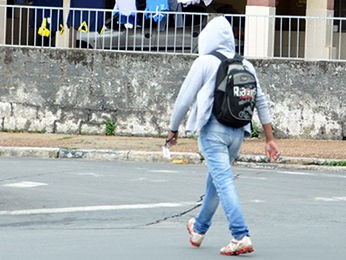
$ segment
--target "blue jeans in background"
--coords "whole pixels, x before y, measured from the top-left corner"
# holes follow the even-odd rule
[[[249,234],[248,228],[245,223],[234,181],[234,177],[230,166],[239,154],[240,148],[244,138],[244,132],[243,128],[237,128],[228,127],[219,123],[213,115],[212,115],[207,124],[201,130],[199,137],[199,146],[207,163],[208,169],[208,174],[206,186],[206,192],[200,212],[197,215],[194,227],[195,231],[200,234],[205,234],[208,230],[212,222],[212,218],[215,213],[220,201],[228,222],[228,226],[233,237],[238,240]]]

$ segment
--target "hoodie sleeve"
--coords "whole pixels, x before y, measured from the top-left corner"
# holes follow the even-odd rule
[[[177,131],[180,125],[186,114],[190,108],[195,102],[197,98],[197,95],[204,83],[204,75],[205,75],[203,67],[203,62],[201,62],[201,57],[198,57],[193,63],[181,87],[176,100],[170,123],[170,130]]]
[[[261,88],[259,82],[258,84],[258,88],[256,100],[256,107],[258,114],[260,120],[262,125],[267,124],[272,122],[272,119],[270,115],[268,105],[264,94]]]

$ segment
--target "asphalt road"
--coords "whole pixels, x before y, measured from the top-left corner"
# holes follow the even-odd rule
[[[204,190],[206,167],[199,165],[179,165],[159,163],[71,160],[50,160],[11,158],[0,158],[0,259],[165,259],[220,259],[226,257],[219,255],[219,249],[230,241],[230,237],[226,229],[227,225],[221,209],[215,215],[213,225],[200,249],[192,248],[188,242],[188,235],[185,228],[186,221],[198,211],[196,209],[182,216],[174,217],[196,205]],[[250,259],[346,259],[346,172],[322,172],[263,169],[234,168],[234,172],[238,175],[236,182],[244,213],[251,232],[255,253],[244,256]]]

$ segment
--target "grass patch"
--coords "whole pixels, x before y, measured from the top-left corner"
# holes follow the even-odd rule
[[[177,145],[188,145],[190,143],[184,142],[178,142]]]
[[[322,164],[325,166],[346,166],[346,161],[326,161]]]
[[[60,140],[68,140],[74,138],[71,136],[65,136],[59,139]]]

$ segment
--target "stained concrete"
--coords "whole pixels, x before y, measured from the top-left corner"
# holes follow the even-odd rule
[[[157,136],[166,133],[175,99],[183,80],[196,56],[179,55],[120,53],[114,52],[87,50],[55,49],[0,47],[0,131],[22,131],[60,133],[97,134],[104,133],[106,120],[110,119],[116,127],[116,134],[121,135]],[[345,103],[346,89],[346,63],[318,61],[251,60],[256,67],[261,86],[266,94],[274,122],[275,135],[280,138],[344,139],[346,135],[346,107]],[[259,125],[258,117],[254,117],[254,124]]]

